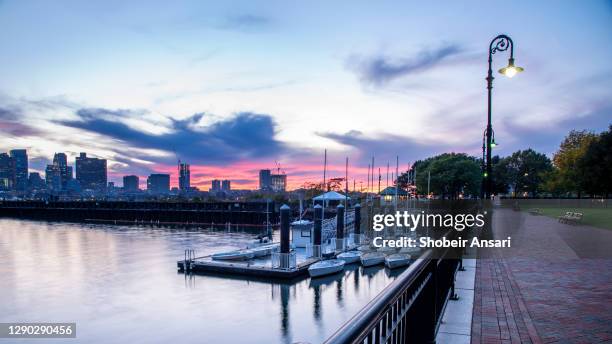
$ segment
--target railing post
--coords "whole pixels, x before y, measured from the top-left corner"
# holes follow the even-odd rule
[[[344,225],[345,227],[344,218],[345,207],[341,204],[340,203],[337,207],[337,214],[336,219],[337,217],[336,236],[336,251],[342,251],[345,249],[344,240]]]
[[[289,241],[290,237],[290,223],[291,211],[289,206],[285,204],[280,209],[280,223],[281,227],[280,240],[281,240],[280,247],[280,257],[279,255],[280,263],[280,268],[285,269],[289,268],[289,261],[288,256],[290,252],[290,245]]]

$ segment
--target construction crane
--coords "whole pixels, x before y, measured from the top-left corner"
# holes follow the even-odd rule
[[[285,171],[281,169],[281,164],[279,163],[281,162],[275,161],[277,172],[277,174],[285,174]]]

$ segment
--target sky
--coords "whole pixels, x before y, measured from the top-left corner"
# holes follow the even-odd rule
[[[612,121],[612,44],[612,2],[608,1],[443,1],[430,3],[403,1],[230,1],[34,1],[0,0],[0,152],[27,147],[32,171],[42,171],[55,152],[66,152],[71,163],[79,152],[109,160],[109,179],[120,185],[123,174],[140,175],[142,183],[151,172],[172,172],[172,185],[177,185],[176,159],[192,164],[192,184],[208,190],[211,178],[231,179],[233,188],[256,188],[258,169],[279,167],[287,173],[290,188],[322,181],[324,149],[328,149],[328,176],[340,177],[345,175],[345,158],[349,158],[349,180],[365,184],[369,161],[373,155],[385,178],[387,161],[393,167],[398,156],[401,171],[406,169],[413,161],[444,152],[461,152],[480,157],[486,117],[486,74],[489,42],[501,32],[513,38],[515,63],[526,70],[511,80],[495,72],[492,110],[497,154],[504,155],[529,147],[552,156],[569,129],[604,131]],[[508,51],[493,54],[494,71],[507,65]]]

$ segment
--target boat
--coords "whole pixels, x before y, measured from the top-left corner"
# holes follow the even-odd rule
[[[390,269],[391,269],[403,266],[409,265],[411,261],[411,256],[408,254],[403,254],[397,253],[399,254],[393,254],[386,257],[385,258],[385,266],[386,266]]]
[[[377,265],[384,263],[385,259],[385,255],[383,253],[379,252],[369,252],[371,253],[366,253],[361,256],[361,264],[365,267]]]
[[[345,261],[338,259],[332,259],[320,261],[311,265],[308,269],[309,273],[311,277],[316,277],[328,275],[336,273],[342,271],[345,265]]]
[[[279,247],[280,247],[280,244],[276,243],[277,244],[270,244],[252,248],[249,250],[254,253],[254,257],[262,257],[270,255],[273,251]]]
[[[376,251],[388,254],[394,253],[396,252],[396,248],[385,246],[377,249]]]
[[[219,253],[214,254],[210,257],[214,260],[243,260],[252,259],[255,255],[253,251],[248,249],[246,250],[238,250]]]
[[[354,263],[359,261],[362,254],[361,252],[355,251],[347,251],[349,252],[344,252],[337,255],[337,259],[343,260],[347,264],[349,264]]]

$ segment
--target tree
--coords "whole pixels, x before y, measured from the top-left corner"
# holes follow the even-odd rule
[[[520,150],[507,157],[500,168],[506,170],[509,184],[516,194],[526,192],[535,197],[542,188],[543,182],[545,177],[552,169],[552,165],[550,159],[543,154],[535,151],[530,148],[526,150]]]
[[[493,156],[491,160],[492,164],[492,194],[505,194],[509,191],[510,183],[510,176],[507,168],[508,162],[507,158],[501,158],[498,156]]]
[[[428,176],[430,176],[430,192],[440,195],[444,198],[457,198],[460,193],[467,195],[475,196],[479,194],[481,178],[480,165],[476,158],[468,156],[463,153],[446,153],[421,161],[417,161],[413,166],[411,172],[416,171],[416,183],[419,193],[427,193]]]
[[[607,131],[600,134],[595,140],[591,142],[578,162],[578,168],[582,173],[581,186],[583,190],[593,195],[601,195],[607,198],[612,191],[612,124]]]
[[[553,175],[557,180],[551,183],[557,191],[563,191],[567,193],[574,192],[580,197],[583,190],[583,186],[585,178],[585,171],[579,163],[585,154],[591,143],[597,140],[597,135],[591,132],[572,130],[565,138],[561,144],[559,150],[554,154],[553,163],[559,172]]]

